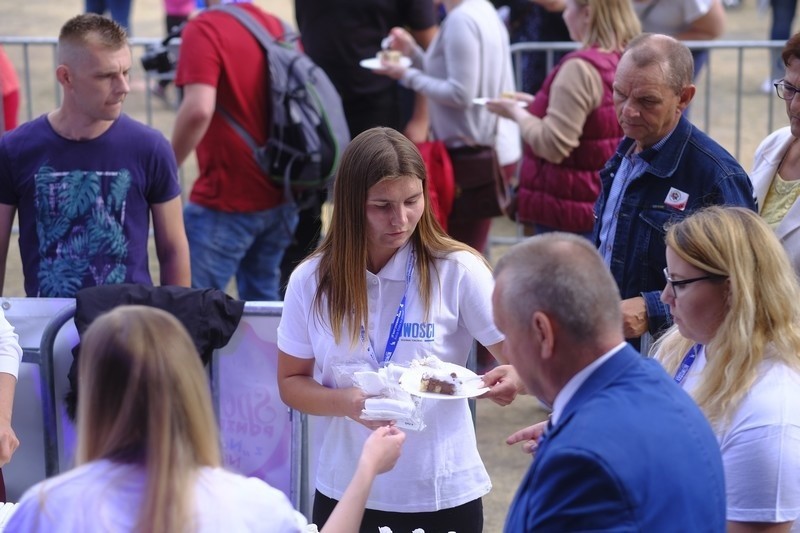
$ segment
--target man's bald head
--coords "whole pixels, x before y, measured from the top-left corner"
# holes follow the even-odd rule
[[[645,68],[654,64],[660,65],[664,74],[666,84],[677,94],[693,83],[694,62],[689,48],[683,43],[670,36],[659,34],[645,33],[636,37],[629,42],[623,55],[624,61],[632,61],[637,68]]]
[[[572,234],[555,232],[538,235],[514,246],[502,256],[495,269],[495,278],[503,280],[498,300],[512,317],[525,324],[536,311],[543,312],[560,325],[575,342],[590,344],[598,339],[607,340],[610,334],[622,340],[622,328],[619,291],[613,278],[596,250],[587,239]]]

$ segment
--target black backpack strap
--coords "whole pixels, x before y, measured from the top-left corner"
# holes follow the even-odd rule
[[[221,105],[217,103],[216,110],[226,121],[242,139],[247,145],[253,153],[253,157],[257,159],[256,155],[259,147],[252,135],[244,129],[244,127]]]

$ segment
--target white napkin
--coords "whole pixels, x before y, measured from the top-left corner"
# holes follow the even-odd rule
[[[412,401],[388,398],[368,398],[365,402],[365,407],[362,413],[366,417],[378,420],[384,419],[389,420],[411,417],[416,407]]]
[[[399,386],[399,378],[406,369],[397,365],[390,364],[376,371],[358,371],[353,374],[354,384],[363,390],[370,398],[366,399],[361,418],[365,420],[393,420],[400,428],[419,431],[425,427],[417,408],[420,402]]]

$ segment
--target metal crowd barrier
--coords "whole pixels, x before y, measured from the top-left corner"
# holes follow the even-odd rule
[[[44,455],[44,463],[45,475],[49,477],[59,472],[57,416],[55,392],[55,372],[53,366],[53,351],[55,344],[55,340],[62,326],[72,319],[75,309],[74,301],[58,309],[59,305],[51,306],[46,304],[48,309],[55,309],[54,313],[43,329],[38,343],[31,344],[31,340],[35,340],[35,332],[32,337],[21,332],[20,344],[23,348],[23,355],[22,362],[38,365],[39,369],[39,384],[38,391],[40,396],[42,408],[42,431]],[[4,313],[13,312],[15,306],[14,299],[3,299],[2,306]],[[60,299],[55,302],[64,302]]]
[[[57,416],[55,390],[54,360],[53,355],[56,338],[62,327],[73,318],[76,304],[72,303],[55,314],[43,331],[38,353],[38,363],[40,367],[42,384],[41,389],[42,401],[45,471],[47,478],[60,472],[58,452],[57,423]],[[31,349],[26,349],[23,353],[28,356],[34,355]],[[23,362],[29,362],[24,357]]]

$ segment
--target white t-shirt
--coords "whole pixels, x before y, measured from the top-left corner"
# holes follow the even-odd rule
[[[766,359],[759,369],[760,376],[740,404],[729,425],[717,434],[721,450],[726,481],[727,519],[732,521],[753,522],[782,522],[795,520],[792,532],[800,532],[800,448],[800,374],[779,362]],[[698,356],[682,384],[687,391],[693,391],[699,384],[701,374],[706,365],[704,349]]]
[[[691,23],[709,12],[715,0],[633,0],[633,6],[636,13],[640,18],[649,8],[649,12],[642,21],[643,31],[647,32],[664,34],[673,36],[687,29]],[[656,5],[650,9],[650,5],[657,1]]]
[[[429,512],[461,505],[489,493],[491,483],[478,453],[474,429],[467,400],[423,400],[421,406],[425,428],[421,431],[408,431],[402,454],[395,468],[376,479],[366,506],[370,509],[399,512]],[[466,365],[473,337],[486,346],[495,344],[504,338],[493,324],[491,298],[494,282],[490,271],[480,258],[469,252],[457,252],[437,261],[431,270],[433,293],[432,307],[427,317],[413,279],[408,289],[404,326],[391,362],[402,365],[433,354],[443,361]],[[341,342],[335,345],[326,312],[322,319],[314,312],[313,300],[317,287],[316,275],[318,259],[303,262],[293,273],[288,286],[278,333],[278,348],[291,356],[316,360],[314,378],[327,387],[337,388],[337,373],[342,363],[356,361],[379,368],[362,344],[351,347],[349,333],[343,333]],[[316,488],[328,497],[340,499],[355,470],[362,446],[370,431],[360,424],[342,417],[328,418],[317,470]],[[407,245],[400,249],[377,275],[366,272],[369,304],[369,339],[378,357],[382,358],[393,320],[405,290],[408,258],[412,246]],[[339,378],[340,386],[349,386]]]
[[[119,533],[133,530],[146,488],[145,472],[140,466],[116,463],[106,460],[98,460],[83,465],[58,476],[39,483],[26,491],[5,528],[7,532]],[[200,468],[194,491],[194,523],[190,529],[194,532],[261,532],[268,533],[301,532],[306,520],[295,511],[284,494],[256,478],[246,478],[219,468]]]
[[[0,312],[0,372],[10,374],[17,378],[22,355],[22,350],[19,344],[17,335],[13,327],[7,320],[1,309]]]

